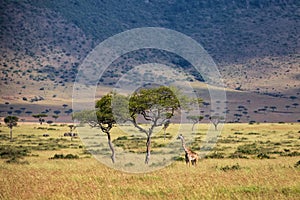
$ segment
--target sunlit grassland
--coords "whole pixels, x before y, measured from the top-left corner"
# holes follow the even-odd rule
[[[0,128],[1,146],[6,145],[14,147],[26,147],[30,149],[30,153],[21,160],[27,160],[29,164],[8,164],[5,159],[0,159],[0,199],[7,199],[139,199],[285,199],[300,199],[300,169],[294,165],[300,160],[299,154],[300,150],[300,124],[287,124],[226,124],[218,137],[218,141],[211,151],[207,152],[207,158],[202,158],[196,167],[187,167],[183,161],[176,161],[161,169],[148,173],[127,173],[110,168],[100,162],[86,152],[87,148],[79,138],[64,137],[62,133],[70,131],[67,126],[51,126],[35,124],[31,125],[23,124],[13,129],[14,141],[9,143],[8,134],[8,129],[2,125]],[[152,153],[159,152],[162,144],[175,143],[174,148],[178,146],[178,156],[183,158],[184,153],[180,146],[180,142],[175,138],[178,134],[189,135],[187,139],[195,139],[186,143],[200,154],[209,125],[200,123],[195,130],[191,131],[191,125],[187,124],[181,125],[171,124],[167,131],[166,141],[162,130],[157,130],[154,135]],[[117,149],[127,144],[127,151],[140,152],[144,151],[146,141],[134,143],[133,135],[143,138],[143,134],[139,134],[130,126],[112,128],[112,139]],[[67,153],[79,155],[79,159],[48,159],[56,154],[69,154]],[[99,129],[93,129],[93,140],[97,143],[97,137],[107,138]],[[257,157],[261,152],[269,157]],[[52,128],[56,130],[39,129],[39,127]],[[42,137],[46,131],[51,137]],[[237,153],[240,157],[230,158]],[[126,136],[126,140],[117,139]],[[118,142],[123,145],[117,147]],[[125,133],[130,130],[130,135]],[[106,141],[103,146],[107,145]]]

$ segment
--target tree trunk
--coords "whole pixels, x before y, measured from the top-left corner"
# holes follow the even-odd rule
[[[113,145],[111,141],[110,133],[108,131],[107,135],[108,139],[108,144],[112,153],[111,156],[112,162],[115,163],[115,151]]]
[[[194,131],[195,122],[194,124],[193,122],[192,131]]]
[[[214,124],[215,128],[215,131],[217,131],[217,125],[219,124]]]
[[[151,136],[150,134],[147,138],[146,146],[147,150],[146,148],[146,153],[145,164],[148,164],[150,159],[151,144]]]
[[[10,141],[12,142],[13,141],[12,132],[12,126],[10,129]]]

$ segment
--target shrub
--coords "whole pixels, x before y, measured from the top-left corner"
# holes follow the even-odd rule
[[[235,132],[234,134],[238,135],[242,135],[244,133],[240,132]]]
[[[241,153],[250,155],[252,154],[256,154],[260,153],[260,150],[255,143],[251,143],[253,144],[247,144],[239,146],[238,147],[236,153]]]
[[[237,162],[237,164],[230,166],[227,165],[223,167],[220,167],[219,169],[226,172],[226,171],[239,170],[242,168],[240,166]]]
[[[216,152],[214,152],[210,154],[205,156],[205,158],[215,158],[220,159],[224,158],[224,154],[222,153]]]
[[[20,158],[14,157],[10,158],[10,159],[6,161],[6,163],[11,164],[29,164],[29,162],[27,161],[21,161]]]
[[[7,159],[16,158],[20,158],[26,156],[28,156],[28,152],[29,154],[30,152],[29,150],[22,147],[18,147],[4,146],[0,146],[0,158]]]
[[[270,159],[270,156],[264,153],[259,153],[257,156],[258,158],[263,159]]]
[[[48,159],[79,159],[79,156],[78,155],[68,154],[66,155],[62,154],[56,154],[52,157]]]
[[[125,167],[130,167],[134,166],[134,164],[130,162],[131,163],[127,163],[126,162]]]
[[[296,162],[294,166],[296,168],[300,167],[300,160]]]
[[[248,135],[260,135],[260,133],[254,132],[249,132]]]
[[[248,157],[240,153],[236,152],[232,153],[228,158],[235,159],[237,158],[248,159]]]
[[[291,157],[300,156],[300,152],[295,151],[291,152],[288,151],[284,152],[283,152],[279,155],[283,156],[287,156]]]
[[[180,156],[176,156],[172,158],[172,160],[177,161],[184,161],[186,159],[184,157]]]

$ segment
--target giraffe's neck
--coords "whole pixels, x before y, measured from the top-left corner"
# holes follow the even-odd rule
[[[185,145],[185,141],[183,137],[180,137],[182,144],[182,146],[184,150],[186,153],[190,151],[189,150]]]

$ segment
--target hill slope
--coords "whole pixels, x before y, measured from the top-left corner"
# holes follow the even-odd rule
[[[150,26],[164,27],[179,31],[198,41],[208,52],[218,64],[225,83],[229,89],[237,90],[228,103],[236,102],[242,94],[251,97],[253,103],[257,98],[266,100],[272,97],[278,108],[288,105],[294,109],[291,114],[288,110],[286,121],[297,120],[293,115],[298,115],[299,107],[291,105],[299,102],[299,53],[299,17],[300,2],[295,0],[267,1],[254,0],[214,1],[207,0],[201,3],[181,0],[157,1],[144,1],[134,2],[95,0],[84,2],[75,0],[69,1],[12,1],[2,0],[0,6],[0,51],[1,83],[0,81],[1,103],[0,108],[3,116],[25,107],[38,112],[58,110],[64,111],[62,105],[66,104],[71,108],[72,85],[77,73],[78,67],[90,50],[103,40],[115,34],[132,28]],[[193,81],[201,80],[201,75],[197,78],[188,63],[173,55],[150,51],[133,54],[131,60],[127,60],[126,64],[133,66],[141,63],[140,59],[145,53],[149,58],[146,62],[170,63],[174,66],[181,67],[192,76]],[[120,58],[106,73],[106,78],[100,83],[106,87],[111,87],[124,71],[124,59]],[[263,105],[253,106],[253,111]],[[248,92],[260,93],[248,95]],[[297,99],[290,99],[291,95]],[[234,110],[237,105],[233,104]],[[154,60],[153,54],[157,56]],[[276,115],[273,120],[277,120]],[[103,90],[109,91],[109,88]]]

